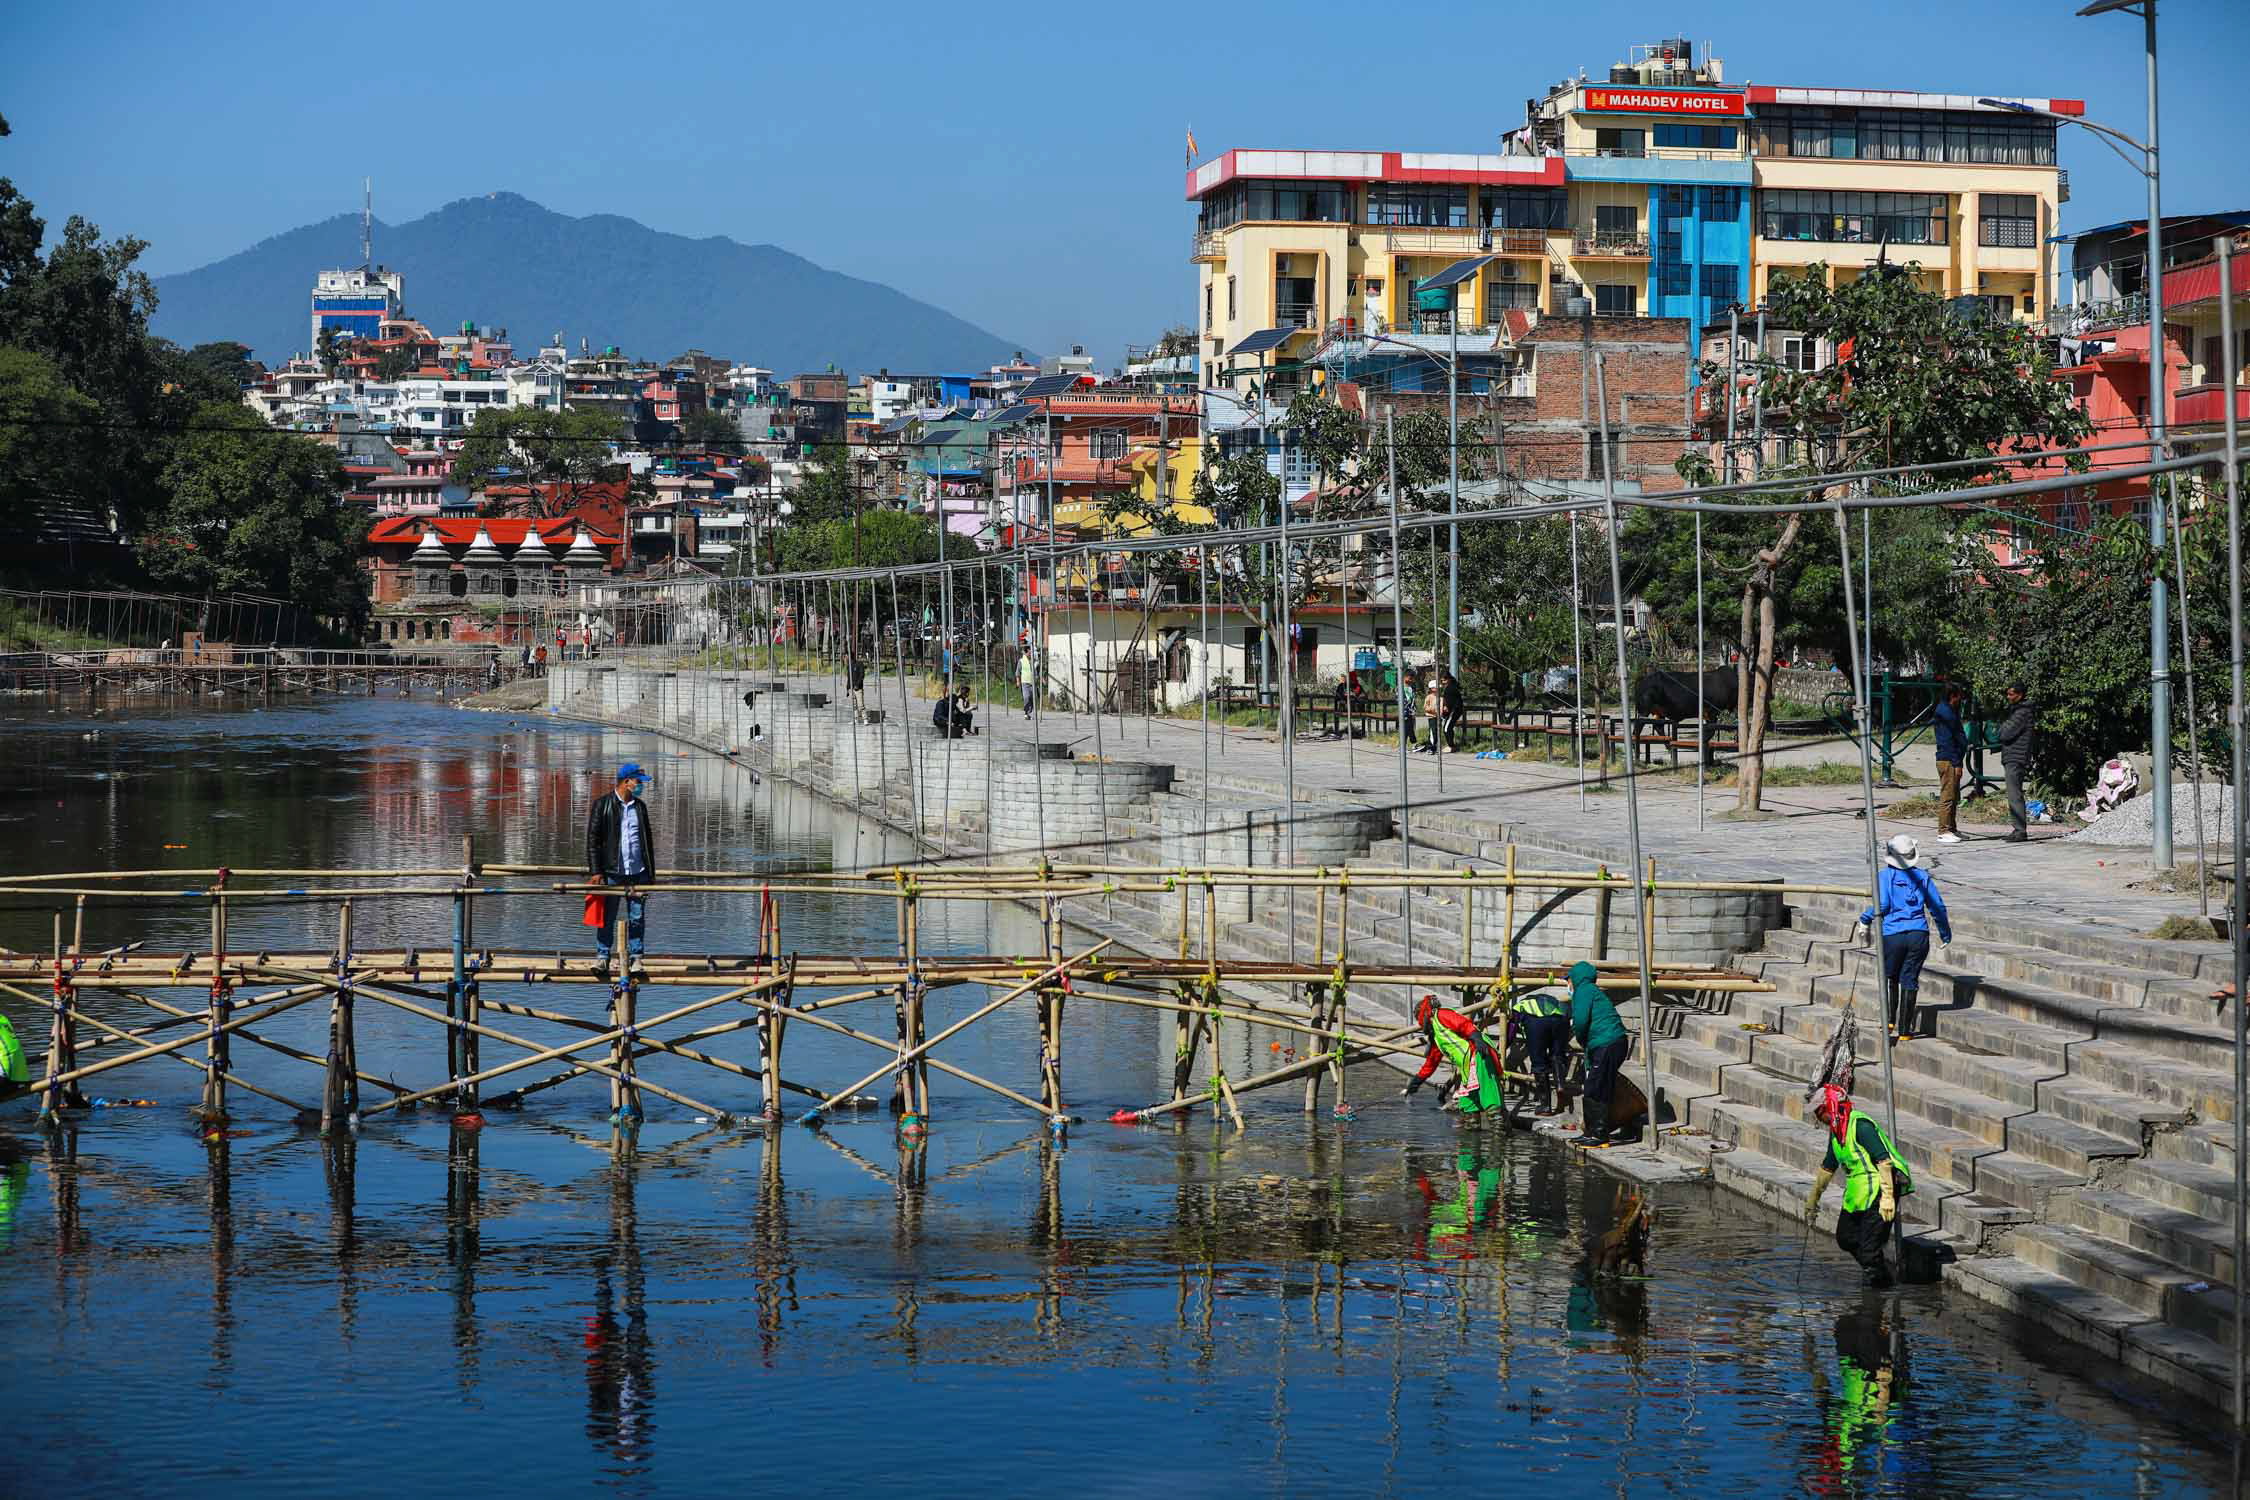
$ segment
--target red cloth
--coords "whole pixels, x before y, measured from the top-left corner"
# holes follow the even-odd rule
[[[1817,1112],[1825,1114],[1828,1127],[1836,1140],[1841,1144],[1846,1138],[1846,1129],[1850,1114],[1849,1098],[1844,1091],[1832,1084],[1822,1086],[1822,1100]]]

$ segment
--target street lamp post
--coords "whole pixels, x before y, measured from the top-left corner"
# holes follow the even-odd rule
[[[2168,389],[2163,337],[2164,308],[2156,34],[2156,0],[2097,0],[2077,12],[2082,17],[2119,11],[2138,14],[2143,18],[2147,105],[2147,139],[2145,143],[2109,126],[2012,101],[1984,98],[1979,104],[2079,125],[2103,137],[2117,153],[2145,177],[2147,188],[2147,273],[2149,365],[2148,413],[2154,458],[2168,458],[2167,412]],[[2150,537],[2159,564],[2153,571],[2150,622],[2152,863],[2161,870],[2175,864],[2172,806],[2172,759],[2170,712],[2168,589],[2162,566],[2169,520],[2168,484],[2158,476],[2150,476]]]
[[[1458,409],[1459,366],[1458,324],[1458,291],[1454,287],[1455,306],[1449,315],[1450,335],[1450,355],[1441,355],[1401,339],[1370,331],[1358,335],[1369,343],[1386,344],[1413,351],[1443,365],[1447,372],[1449,432],[1449,525],[1447,671],[1457,682],[1459,678],[1459,536],[1457,520],[1459,509],[1459,432]]]

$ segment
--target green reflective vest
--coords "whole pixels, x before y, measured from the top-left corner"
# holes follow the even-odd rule
[[[1549,1017],[1567,1015],[1568,1003],[1548,990],[1534,990],[1515,996],[1511,1003],[1511,1008],[1516,1014],[1528,1017]]]
[[[1863,1121],[1874,1131],[1893,1167],[1896,1192],[1901,1198],[1912,1191],[1911,1174],[1888,1136],[1874,1119],[1853,1106],[1849,1111],[1842,1140],[1836,1142],[1833,1148],[1845,1174],[1842,1208],[1847,1213],[1863,1211],[1875,1205],[1881,1192],[1877,1161],[1859,1144],[1859,1127]]]
[[[0,1081],[21,1085],[29,1081],[27,1058],[11,1024],[5,1014],[0,1014]]]

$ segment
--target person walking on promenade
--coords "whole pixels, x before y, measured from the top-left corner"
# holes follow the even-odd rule
[[[1451,754],[1459,749],[1457,739],[1465,714],[1465,695],[1460,682],[1448,671],[1440,671],[1440,706],[1443,725],[1443,751]]]
[[[1433,668],[1424,678],[1426,685],[1421,704],[1422,713],[1427,722],[1427,738],[1419,753],[1439,754],[1441,732],[1443,725],[1443,700],[1438,669]]]
[[[1432,1076],[1442,1058],[1452,1066],[1456,1078],[1440,1092],[1440,1105],[1450,1103],[1466,1116],[1503,1108],[1501,1062],[1475,1020],[1455,1010],[1437,1007],[1434,995],[1425,994],[1416,1007],[1415,1021],[1428,1046],[1420,1069],[1401,1090],[1401,1098],[1410,1097]]]
[[[1957,818],[1962,770],[1966,760],[1967,738],[1962,716],[1966,695],[1960,684],[1948,684],[1932,712],[1938,780],[1938,842],[1949,845],[1960,842],[1957,826]]]
[[[2014,843],[2027,842],[2029,817],[2024,790],[2024,778],[2036,743],[2037,729],[2037,712],[2020,683],[2009,687],[2006,692],[2007,714],[1994,735],[2000,747],[2009,808],[2013,829],[2004,841]]]
[[[1842,1205],[1835,1232],[1836,1243],[1860,1264],[1867,1286],[1887,1289],[1894,1281],[1884,1250],[1897,1214],[1897,1199],[1912,1192],[1912,1175],[1883,1130],[1871,1116],[1858,1110],[1844,1090],[1827,1084],[1815,1109],[1815,1116],[1831,1134],[1822,1166],[1814,1178],[1804,1211],[1809,1225],[1817,1216],[1819,1204],[1832,1177],[1840,1170],[1845,1174]]]
[[[866,709],[865,698],[865,685],[866,669],[865,662],[855,645],[848,651],[846,661],[846,682],[855,722],[864,722]]]
[[[1019,650],[1017,669],[1017,681],[1021,698],[1023,715],[1028,719],[1033,717],[1037,692],[1037,677],[1038,671],[1036,659],[1026,642]]]
[[[1580,960],[1566,974],[1572,986],[1570,1032],[1585,1054],[1584,1126],[1574,1144],[1590,1147],[1608,1146],[1611,1103],[1628,1050],[1627,1035],[1613,1001],[1598,987],[1598,972],[1592,963]]]
[[[1567,1079],[1570,1027],[1570,1007],[1561,997],[1550,991],[1535,989],[1515,997],[1511,1004],[1514,1023],[1527,1041],[1527,1069],[1532,1075],[1537,1100],[1535,1114],[1543,1119],[1559,1113],[1555,1093],[1558,1086],[1565,1086],[1565,1098],[1560,1108],[1567,1108]]]
[[[1933,876],[1915,866],[1919,848],[1912,836],[1901,833],[1888,841],[1879,887],[1882,916],[1882,957],[1893,1042],[1914,1036],[1920,973],[1930,951],[1930,925],[1934,921],[1941,944],[1951,944],[1950,918]],[[1855,942],[1866,942],[1877,911],[1872,905],[1863,911],[1853,932]]]
[[[1402,679],[1402,690],[1400,696],[1403,717],[1400,727],[1401,741],[1413,749],[1416,733],[1416,718],[1419,688],[1413,673],[1401,664],[1397,669]]]
[[[589,815],[586,834],[587,867],[592,884],[624,886],[621,896],[603,899],[602,924],[597,931],[598,976],[610,978],[617,900],[624,900],[628,930],[628,966],[637,972],[645,947],[645,898],[633,888],[656,879],[657,853],[652,822],[639,795],[648,777],[641,766],[629,761],[620,767],[612,790],[596,800]]]

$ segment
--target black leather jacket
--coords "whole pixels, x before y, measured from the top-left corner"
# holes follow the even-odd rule
[[[613,790],[603,795],[593,805],[587,825],[587,870],[614,882],[624,879],[621,849],[622,814],[625,806]],[[636,798],[632,810],[639,819],[645,872],[635,877],[637,883],[655,881],[658,866],[653,820],[648,817],[645,803]]]

